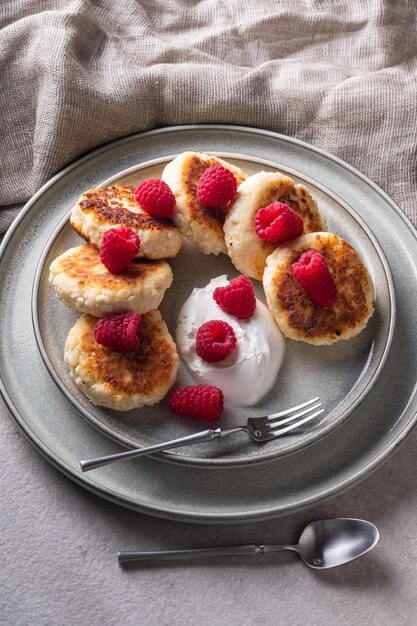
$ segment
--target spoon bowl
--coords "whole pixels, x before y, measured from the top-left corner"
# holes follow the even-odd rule
[[[347,563],[363,555],[376,545],[380,537],[379,532],[375,525],[370,522],[364,520],[348,518],[335,518],[315,521],[307,525],[301,535],[298,543],[294,548],[306,564],[315,569],[326,569]]]

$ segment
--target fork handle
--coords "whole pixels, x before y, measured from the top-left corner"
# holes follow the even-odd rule
[[[195,558],[209,556],[236,555],[245,555],[263,553],[263,546],[259,546],[254,544],[247,545],[196,549],[173,550],[159,551],[122,551],[118,552],[118,560],[120,564],[137,561],[150,560],[169,560],[185,558]]]
[[[208,442],[220,437],[224,436],[233,430],[227,431],[222,432],[220,428],[215,429],[210,429],[187,436],[179,438],[166,442],[147,447],[123,452],[105,456],[94,459],[80,461],[81,472],[84,472],[118,461],[128,460],[163,450],[167,450],[183,446],[189,444]]]

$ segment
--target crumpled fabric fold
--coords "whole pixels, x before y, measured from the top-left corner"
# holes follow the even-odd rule
[[[52,175],[81,155],[109,141],[160,126],[197,123],[224,123],[258,127],[283,133],[310,142],[357,167],[384,189],[417,224],[417,121],[417,4],[411,0],[399,3],[392,0],[308,0],[271,2],[267,0],[203,0],[124,0],[14,0],[0,6],[0,109],[2,116],[0,137],[0,233],[5,231],[20,208]]]

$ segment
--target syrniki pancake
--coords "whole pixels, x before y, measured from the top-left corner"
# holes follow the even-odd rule
[[[116,275],[109,272],[101,261],[99,251],[90,244],[84,244],[68,250],[53,261],[50,267],[49,281],[55,289],[59,299],[69,307],[99,317],[103,317],[112,313],[126,312],[130,311],[141,314],[157,308],[162,300],[165,292],[172,283],[173,276],[170,266],[164,261],[141,260],[137,259],[132,260],[124,272]]]
[[[295,185],[293,179],[276,172],[263,172],[263,171],[249,177],[239,186],[237,194],[226,217],[224,225],[225,240],[228,253],[235,267],[241,272],[252,278],[262,280],[263,273],[268,255],[276,248],[277,244],[260,239],[256,232],[254,224],[255,216],[259,209],[263,208],[276,201],[286,204],[303,218],[305,233],[325,230],[325,223],[317,208],[316,203],[307,188],[300,184]]]
[[[333,233],[319,232],[305,235],[279,247],[268,257],[263,279],[264,288],[270,310],[282,332],[290,338],[318,345],[331,344],[339,340],[348,339],[356,335],[364,329],[373,312],[374,288],[370,277],[359,255],[351,245]],[[291,265],[298,260],[302,253],[313,249],[322,254],[335,282],[337,293],[336,301],[332,306],[324,307],[314,304],[294,277]]]
[[[104,234],[109,228],[126,227],[131,229],[140,237],[140,248],[138,256],[153,259],[162,259],[176,256],[181,246],[182,238],[180,233],[171,220],[150,215],[142,210],[135,198],[133,186],[121,186],[117,185],[113,187],[92,189],[84,193],[72,210],[70,222],[74,229],[85,239],[98,248]]]
[[[205,207],[199,203],[197,195],[197,184],[204,171],[212,166],[221,165],[233,173],[238,185],[246,179],[246,174],[239,168],[215,156],[196,152],[185,152],[178,156],[166,166],[162,174],[162,178],[170,187],[176,199],[177,203],[173,220],[176,225],[184,236],[198,245],[205,254],[227,253],[224,239],[223,226],[227,207]]]
[[[71,376],[77,385],[94,404],[121,411],[126,411],[146,405],[153,405],[161,400],[167,393],[175,381],[178,369],[178,357],[175,344],[159,311],[150,311],[142,316],[140,331],[140,346],[136,351],[125,353],[110,350],[94,341],[94,326],[97,321],[93,316],[87,315],[80,317],[69,333],[65,347],[65,361],[70,368]]]

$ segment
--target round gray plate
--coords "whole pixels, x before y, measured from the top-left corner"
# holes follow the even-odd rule
[[[340,424],[371,390],[386,360],[394,331],[394,299],[392,281],[387,262],[375,238],[357,214],[345,203],[328,189],[300,173],[267,161],[221,152],[223,156],[250,174],[263,170],[279,170],[290,174],[296,181],[307,185],[316,199],[330,231],[339,234],[356,246],[370,271],[376,290],[376,312],[365,331],[352,340],[339,342],[332,346],[317,347],[287,340],[284,361],[276,384],[271,392],[254,407],[246,408],[227,406],[221,421],[223,427],[243,425],[250,416],[263,415],[296,405],[319,395],[325,409],[324,418],[288,435],[259,446],[243,435],[213,443],[185,447],[160,455],[171,460],[212,465],[244,464],[263,460],[291,452],[311,443]],[[151,445],[196,432],[203,427],[200,422],[172,415],[166,401],[155,407],[147,407],[125,414],[93,405],[75,385],[63,360],[64,346],[68,332],[79,316],[78,312],[67,309],[57,298],[48,281],[49,265],[60,253],[83,241],[72,229],[67,216],[53,233],[40,260],[33,291],[33,312],[35,331],[42,356],[55,382],[82,416],[118,442],[131,447]],[[170,261],[174,275],[174,283],[167,293],[160,308],[173,336],[180,308],[195,286],[205,286],[211,278],[223,274],[233,277],[238,274],[226,255],[205,257],[196,246],[185,242],[178,256]],[[116,183],[136,185],[147,178],[160,176],[165,165],[173,157],[166,157],[141,164],[103,182],[103,186]],[[183,364],[177,380],[178,385],[190,384],[194,382]],[[261,283],[257,283],[257,296],[265,301]]]
[[[417,246],[416,233],[409,221],[385,194],[361,174],[346,164],[309,145],[274,133],[245,128],[221,126],[192,126],[162,129],[127,138],[102,148],[73,164],[56,176],[34,196],[6,236],[1,249],[0,303],[3,323],[0,327],[0,367],[2,392],[15,418],[35,446],[53,463],[76,481],[98,494],[136,510],[174,519],[205,522],[232,522],[264,519],[307,506],[337,493],[351,485],[375,468],[398,445],[414,424],[417,407],[415,372],[417,368],[417,338],[415,332],[417,313]],[[325,186],[356,211],[375,235],[389,263],[396,292],[396,324],[391,348],[384,367],[368,395],[337,428],[306,447],[263,463],[211,467],[161,461],[158,457],[145,458],[101,468],[84,475],[79,470],[78,460],[118,451],[122,448],[83,419],[52,380],[37,347],[31,316],[31,296],[37,263],[52,233],[83,191],[129,167],[188,149],[233,153],[270,161],[295,170]]]

